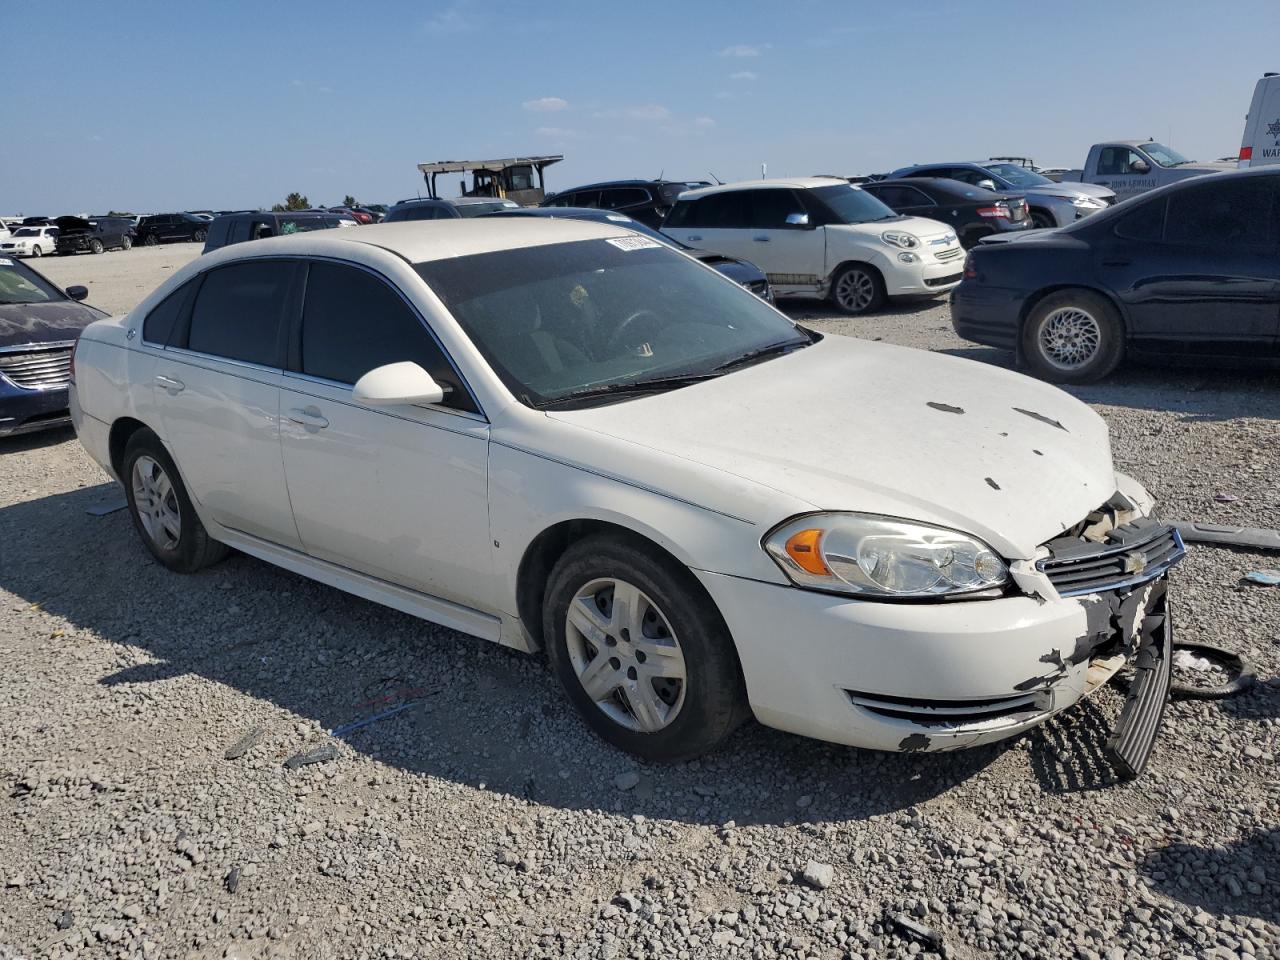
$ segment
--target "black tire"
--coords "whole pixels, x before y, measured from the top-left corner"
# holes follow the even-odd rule
[[[207,236],[207,232],[204,230],[197,230],[193,233],[192,242],[204,242]]]
[[[1032,209],[1030,215],[1034,229],[1046,229],[1055,228],[1057,224],[1053,216],[1046,211],[1036,209]]]
[[[882,307],[887,299],[884,281],[878,270],[868,264],[852,263],[839,269],[832,280],[828,298],[836,308],[847,314],[856,315],[872,312]]]
[[[996,231],[986,227],[976,227],[966,232],[959,238],[963,249],[967,250],[977,246],[984,237],[995,235]]]
[[[42,247],[38,245],[34,245],[32,251],[32,257],[41,257],[43,253]]]
[[[156,235],[152,233],[147,233],[144,239],[144,244],[147,246],[154,246],[158,245],[159,241]]]
[[[693,758],[713,750],[750,714],[735,648],[723,619],[689,572],[639,544],[605,535],[591,536],[571,546],[555,565],[548,580],[543,607],[543,631],[549,658],[567,695],[589,726],[603,739],[625,751],[651,761],[672,762]],[[684,677],[676,694],[671,681],[648,679],[652,691],[655,684],[669,684],[664,690],[679,706],[665,726],[651,732],[629,728],[614,718],[587,692],[575,668],[567,619],[570,605],[578,594],[596,581],[616,578],[629,583],[649,599],[677,639],[676,647],[683,656]],[[631,636],[624,629],[609,647],[624,658]],[[632,708],[620,700],[610,706],[621,714]],[[629,683],[615,666],[621,661],[611,656],[619,684]],[[602,645],[589,662],[606,655]],[[628,670],[631,681],[646,682]]]
[[[96,238],[90,239],[89,249],[92,254],[100,254],[104,252],[104,246],[100,240]]]
[[[1069,289],[1050,294],[1035,305],[1023,323],[1020,340],[1021,357],[1036,376],[1053,382],[1075,384],[1094,382],[1113,372],[1123,359],[1125,347],[1124,325],[1114,306],[1101,295],[1084,289]],[[1060,325],[1060,332],[1055,335],[1052,326]]]
[[[121,244],[121,249],[125,251],[130,250],[133,244],[132,238],[126,235],[127,236],[122,237]]]
[[[223,559],[230,549],[210,537],[197,516],[175,464],[159,439],[151,430],[143,428],[134,433],[127,443],[122,463],[122,477],[131,518],[140,538],[156,560],[169,569],[181,573],[193,573]],[[135,467],[144,456],[160,467],[169,482],[172,499],[165,497],[170,509],[175,509],[180,518],[179,536],[171,547],[162,546],[148,531],[141,514],[138,493],[135,489]]]

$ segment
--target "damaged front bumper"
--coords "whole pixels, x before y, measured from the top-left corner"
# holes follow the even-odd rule
[[[1073,536],[1047,545],[1040,560],[1015,565],[1014,573],[1024,595],[985,600],[938,603],[875,603],[706,573],[698,575],[724,615],[737,646],[753,711],[762,723],[803,735],[855,746],[898,751],[939,751],[965,748],[1007,738],[1044,722],[1105,684],[1124,664],[1157,665],[1172,636],[1166,597],[1167,572],[1184,554],[1174,529],[1142,520],[1106,530],[1096,542]],[[1126,741],[1113,746],[1140,773],[1160,720],[1151,718],[1156,687],[1144,682],[1143,706]]]

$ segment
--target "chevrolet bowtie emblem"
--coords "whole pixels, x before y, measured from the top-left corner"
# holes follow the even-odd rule
[[[1124,573],[1141,573],[1147,567],[1147,561],[1145,556],[1138,552],[1131,552],[1123,555],[1124,569]]]

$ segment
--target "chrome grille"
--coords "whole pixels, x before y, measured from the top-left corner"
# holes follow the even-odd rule
[[[932,700],[898,697],[845,690],[846,695],[853,704],[890,719],[905,720],[921,724],[962,725],[1002,719],[1038,711],[1038,695],[1035,691],[992,699],[978,700]]]
[[[940,251],[935,254],[935,259],[942,261],[948,261],[961,257],[964,251],[960,246]]]
[[[0,374],[21,387],[32,389],[50,389],[64,387],[69,383],[71,344],[58,344],[47,347],[30,347],[10,352],[0,352]]]
[[[1148,519],[1141,519],[1109,531],[1105,542],[1093,542],[1074,537],[1061,538],[1048,543],[1049,557],[1037,563],[1037,568],[1045,573],[1061,596],[1075,596],[1131,587],[1162,575],[1185,556],[1183,541],[1174,527]]]

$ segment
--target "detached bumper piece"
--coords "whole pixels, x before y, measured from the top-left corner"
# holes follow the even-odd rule
[[[1135,673],[1126,702],[1104,750],[1109,763],[1121,778],[1131,781],[1142,774],[1151,755],[1169,697],[1172,669],[1173,626],[1167,595],[1167,581],[1162,579],[1133,595],[1136,600],[1146,594],[1143,612],[1134,635],[1138,645],[1134,667]]]

